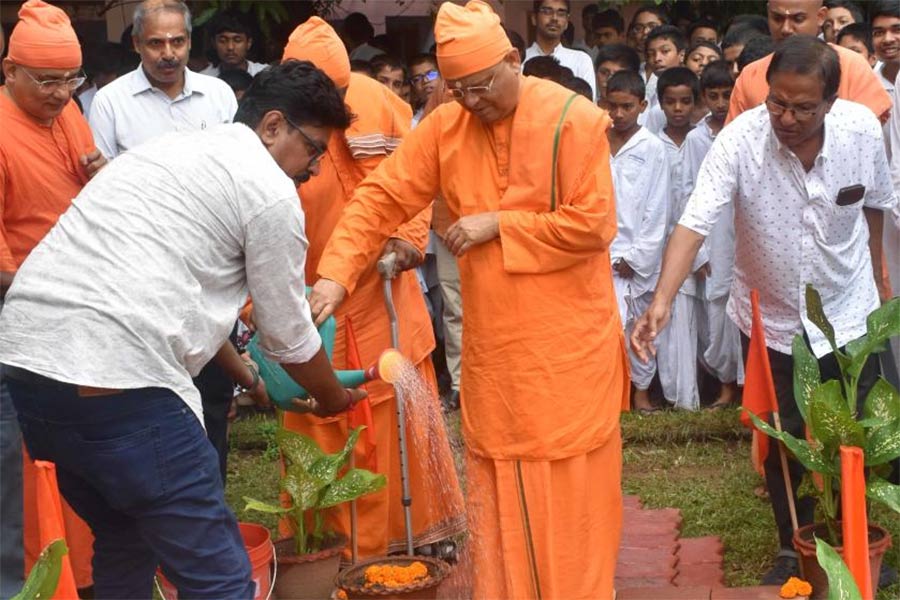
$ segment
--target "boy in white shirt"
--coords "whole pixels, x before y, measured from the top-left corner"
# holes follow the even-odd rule
[[[703,293],[702,282],[707,260],[702,252],[694,263],[694,274],[685,280],[674,301],[670,327],[660,335],[657,362],[663,393],[668,403],[682,409],[695,410],[699,407],[699,391],[697,383],[698,304]],[[665,149],[670,169],[672,187],[666,232],[668,237],[681,216],[687,197],[682,188],[683,143],[691,128],[691,116],[699,97],[699,85],[696,75],[686,67],[668,68],[660,74],[657,89],[660,106],[666,117],[666,125],[658,135]]]
[[[709,259],[705,282],[705,296],[700,297],[698,322],[700,357],[704,365],[722,384],[718,397],[710,408],[728,407],[736,401],[738,384],[743,382],[743,363],[741,354],[740,335],[736,325],[726,316],[725,311],[731,285],[734,257],[734,233],[733,208],[729,205],[713,228],[704,245]],[[683,158],[681,191],[687,199],[693,191],[700,167],[717,134],[724,126],[734,81],[731,67],[724,61],[716,61],[705,68],[700,78],[700,95],[710,112],[687,136],[682,147]]]
[[[629,336],[634,322],[650,303],[654,286],[660,270],[667,223],[667,213],[670,202],[670,171],[664,147],[656,137],[638,124],[638,116],[646,107],[645,86],[640,75],[631,71],[621,71],[611,76],[607,83],[605,99],[613,125],[607,132],[610,145],[610,160],[616,199],[618,233],[610,249],[614,282],[622,321]],[[643,363],[631,354],[631,379],[635,387],[634,408],[644,413],[656,410],[649,401],[648,391],[656,369],[656,362]]]

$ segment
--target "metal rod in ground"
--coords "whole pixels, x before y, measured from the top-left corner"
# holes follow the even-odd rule
[[[408,555],[414,555],[411,510],[412,502],[409,479],[408,453],[406,431],[405,408],[403,394],[399,385],[395,384],[394,388],[396,401],[396,410],[398,422],[399,446],[399,453],[401,472],[402,502],[404,509],[406,540],[406,551]],[[377,268],[383,279],[383,291],[390,324],[392,345],[394,349],[399,350],[399,326],[392,294],[392,280],[396,258],[393,252],[378,261]]]

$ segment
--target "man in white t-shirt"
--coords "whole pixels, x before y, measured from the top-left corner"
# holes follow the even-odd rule
[[[252,76],[265,69],[268,65],[248,60],[248,53],[252,49],[254,41],[251,28],[239,13],[224,12],[217,15],[209,25],[208,29],[217,57],[217,61],[202,70],[201,74],[216,77],[224,70],[236,69],[248,72]]]
[[[876,56],[879,61],[875,68],[876,73],[889,94],[893,92],[894,82],[900,72],[900,5],[894,0],[873,3],[871,21],[872,42]]]
[[[531,20],[536,29],[536,40],[526,51],[525,62],[537,56],[544,56],[551,55],[558,60],[561,65],[570,68],[574,75],[590,84],[594,101],[596,102],[596,78],[593,62],[590,56],[585,52],[564,47],[561,42],[562,36],[568,25],[571,6],[569,0],[535,0]]]
[[[185,598],[251,598],[255,594],[250,565],[234,516],[226,504],[216,453],[203,432],[200,396],[191,379],[209,360],[215,360],[246,389],[259,388],[259,371],[241,359],[227,338],[248,295],[252,293],[262,350],[314,396],[313,412],[326,417],[346,410],[366,394],[340,387],[311,318],[305,294],[304,269],[307,240],[295,182],[318,172],[317,164],[332,133],[342,133],[352,120],[334,83],[308,63],[290,61],[261,74],[233,124],[220,125],[205,132],[171,133],[115,159],[82,189],[68,210],[22,265],[7,294],[0,321],[0,361],[28,451],[34,459],[55,462],[61,493],[95,533],[93,581],[97,598],[149,598],[157,565]]]

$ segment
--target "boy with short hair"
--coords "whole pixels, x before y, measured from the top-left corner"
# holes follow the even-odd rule
[[[694,264],[693,272],[697,274],[686,279],[674,301],[669,328],[660,334],[657,360],[660,380],[666,400],[677,408],[693,410],[699,408],[699,392],[697,381],[696,363],[698,346],[698,312],[697,307],[703,292],[702,286],[697,286],[707,267],[707,259],[700,253]],[[682,147],[687,136],[693,127],[691,117],[699,98],[699,83],[695,74],[686,67],[668,68],[660,74],[657,90],[660,106],[666,118],[666,125],[658,135],[665,149],[669,164],[672,189],[666,235],[670,235],[681,216],[687,197],[681,188],[683,160]]]
[[[658,96],[656,88],[659,75],[665,70],[683,64],[687,43],[685,36],[677,27],[670,25],[661,25],[650,32],[646,40],[646,62],[652,69],[652,75],[647,82],[647,92],[648,108],[658,107]]]
[[[872,40],[871,28],[865,23],[853,23],[843,27],[837,35],[837,44],[858,53],[862,55],[873,68],[876,66],[877,60]]]
[[[874,3],[871,12],[871,24],[872,42],[876,57],[882,63],[875,67],[875,71],[888,93],[892,94],[895,82],[900,71],[900,4],[895,0],[881,0]]]
[[[623,44],[625,41],[625,31],[624,20],[617,10],[609,9],[593,15],[591,24],[595,46],[599,49],[609,45],[618,44]]]
[[[639,74],[629,70],[623,70],[611,76],[607,82],[606,103],[612,126],[607,132],[610,148],[610,160],[615,193],[618,232],[610,248],[614,282],[621,318],[627,334],[631,332],[634,322],[649,304],[660,269],[667,225],[667,213],[670,202],[670,172],[664,146],[655,136],[638,124],[638,116],[646,108],[645,85]],[[644,363],[630,352],[631,376],[635,388],[634,409],[646,413],[656,410],[649,401],[648,390],[656,370],[656,362]]]
[[[731,286],[734,257],[734,234],[733,211],[730,207],[715,224],[701,251],[708,257],[709,268],[704,281],[704,293],[699,302],[698,322],[700,357],[706,367],[723,385],[711,408],[725,408],[735,403],[737,396],[737,385],[743,381],[743,365],[739,329],[724,313]],[[681,191],[685,201],[693,191],[701,165],[716,136],[724,126],[734,82],[730,66],[724,61],[717,61],[707,66],[700,78],[700,94],[710,112],[708,116],[700,121],[687,135],[682,148],[683,158]]]
[[[598,105],[606,109],[605,100],[607,83],[610,77],[617,72],[624,70],[632,71],[639,74],[641,62],[640,57],[635,50],[623,44],[611,44],[599,48],[596,64],[596,77],[598,96]]]

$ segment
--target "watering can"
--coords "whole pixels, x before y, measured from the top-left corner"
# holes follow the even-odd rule
[[[277,363],[269,360],[259,348],[259,334],[255,334],[248,344],[247,349],[252,359],[259,367],[260,377],[264,380],[269,397],[283,411],[305,412],[293,403],[293,398],[307,399],[310,393],[301,386]],[[354,370],[339,370],[334,372],[341,385],[346,388],[354,388],[379,377],[388,381],[389,374],[395,371],[400,353],[392,349],[386,349],[377,363],[366,369]],[[336,322],[333,315],[320,325],[318,329],[328,360],[332,361],[336,330]]]

